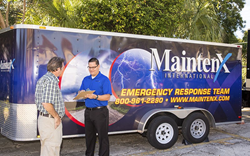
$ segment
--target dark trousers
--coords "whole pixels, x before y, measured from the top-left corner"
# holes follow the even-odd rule
[[[99,156],[109,156],[109,144],[108,133],[109,115],[109,111],[106,106],[104,108],[96,110],[90,110],[86,109],[85,112],[85,131],[86,145],[87,147],[86,152],[86,156],[94,156],[95,145],[96,141],[96,133],[98,133],[99,147]]]

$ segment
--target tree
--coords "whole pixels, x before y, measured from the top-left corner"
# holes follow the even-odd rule
[[[10,25],[15,24],[18,19],[21,18],[23,22],[22,23],[24,22],[26,6],[26,0],[23,0],[23,2],[16,0],[10,1],[12,0],[1,0],[0,3],[0,8],[1,6],[0,13],[0,26],[2,29],[8,27]],[[22,14],[22,18],[18,15]],[[22,10],[21,8],[22,6]],[[23,5],[20,5],[21,4]]]
[[[76,9],[80,4],[78,3],[82,3],[78,0],[73,0],[75,1],[69,0],[52,0],[54,1],[48,0],[35,0],[37,1],[33,1],[33,3],[29,5],[29,8],[26,15],[25,23],[28,24],[46,25],[49,26],[58,26],[62,27],[77,28],[77,21],[79,21],[79,17],[76,14]]]
[[[159,36],[174,37],[175,32],[178,27],[178,25],[181,21],[180,15],[178,13],[182,6],[183,0],[164,0],[156,1],[140,0],[136,1],[130,0],[112,0],[114,1],[106,0],[99,1],[93,0],[84,0],[82,6],[78,10],[78,16],[81,17],[81,22],[79,28],[108,31],[117,32],[123,32],[135,34],[152,35]]]
[[[24,23],[25,16],[26,6],[26,0],[23,0],[23,10],[22,23]]]
[[[240,14],[240,11],[244,8],[244,4],[245,4],[244,0],[212,0],[212,2],[215,8],[216,13],[218,17],[220,26],[223,28],[225,33],[224,32],[223,41],[221,42],[228,43],[234,43],[238,42],[238,40],[234,34],[234,32],[236,32],[239,27],[240,31],[243,27],[244,29],[243,23],[244,23]]]
[[[248,31],[245,31],[244,34],[243,38],[239,42],[242,46],[242,83],[245,83],[247,71],[247,44],[250,44],[246,42],[248,42]]]
[[[241,42],[242,42],[242,51],[243,57],[246,57],[247,55],[247,44],[250,44],[246,42],[248,42],[248,31],[246,31],[245,30],[244,35]]]
[[[239,13],[244,6],[243,0],[156,0],[158,1],[143,0],[90,0],[28,0],[26,16],[24,23],[31,24],[66,27],[75,28],[96,30],[116,32],[122,32],[136,34],[159,36],[208,41],[218,42],[235,43],[237,39],[234,35],[234,33],[238,28],[242,28],[243,22]],[[20,19],[17,23],[23,23]]]
[[[179,38],[185,38],[195,40],[200,40],[217,42],[221,42],[222,40],[223,31],[218,23],[218,19],[214,8],[211,4],[211,0],[185,0],[183,8],[183,12],[182,16],[187,20],[185,22],[180,24],[179,27],[179,33],[176,35],[179,35]]]
[[[6,1],[8,2],[1,0],[3,1],[0,1],[1,8],[0,15],[0,24],[1,28],[6,28],[9,24],[8,20],[9,10],[10,6],[9,8],[10,4],[10,1]],[[6,14],[5,19],[2,13],[3,12]]]

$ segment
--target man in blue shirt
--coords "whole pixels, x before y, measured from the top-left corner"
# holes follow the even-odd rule
[[[94,58],[91,58],[88,63],[88,67],[90,74],[90,75],[85,77],[82,82],[80,89],[80,91],[87,91],[91,90],[92,91],[96,91],[92,94],[88,94],[84,97],[86,97],[85,102],[86,107],[85,114],[85,131],[86,145],[87,149],[86,150],[86,155],[89,156],[94,156],[95,145],[96,141],[96,133],[98,133],[99,145],[99,156],[108,156],[109,154],[109,142],[108,138],[109,116],[109,110],[107,109],[108,101],[109,100],[111,95],[112,95],[111,84],[109,79],[99,71],[100,67],[98,59]]]

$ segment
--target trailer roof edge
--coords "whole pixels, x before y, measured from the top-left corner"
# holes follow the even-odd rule
[[[72,28],[58,27],[46,26],[38,25],[22,24],[18,24],[0,30],[0,33],[3,33],[9,31],[13,29],[23,29],[27,28],[30,29],[49,30],[65,32],[83,33],[87,34],[102,35],[112,36],[127,37],[133,38],[144,39],[159,40],[163,41],[180,42],[184,43],[203,44],[208,45],[225,46],[241,48],[243,47],[241,45],[222,43],[214,42],[202,41],[194,40],[182,39],[172,38],[162,37],[143,35],[134,34],[122,33],[114,32],[100,31],[94,30],[80,29]]]

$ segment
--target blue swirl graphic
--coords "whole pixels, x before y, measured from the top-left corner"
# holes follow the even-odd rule
[[[15,58],[14,58],[10,66],[9,74],[10,72],[11,74],[11,68],[13,64],[13,63],[15,60]]]
[[[228,53],[220,65],[218,71],[217,71],[213,82],[215,82],[216,81],[220,71],[223,66],[226,62],[232,55],[232,53]]]

